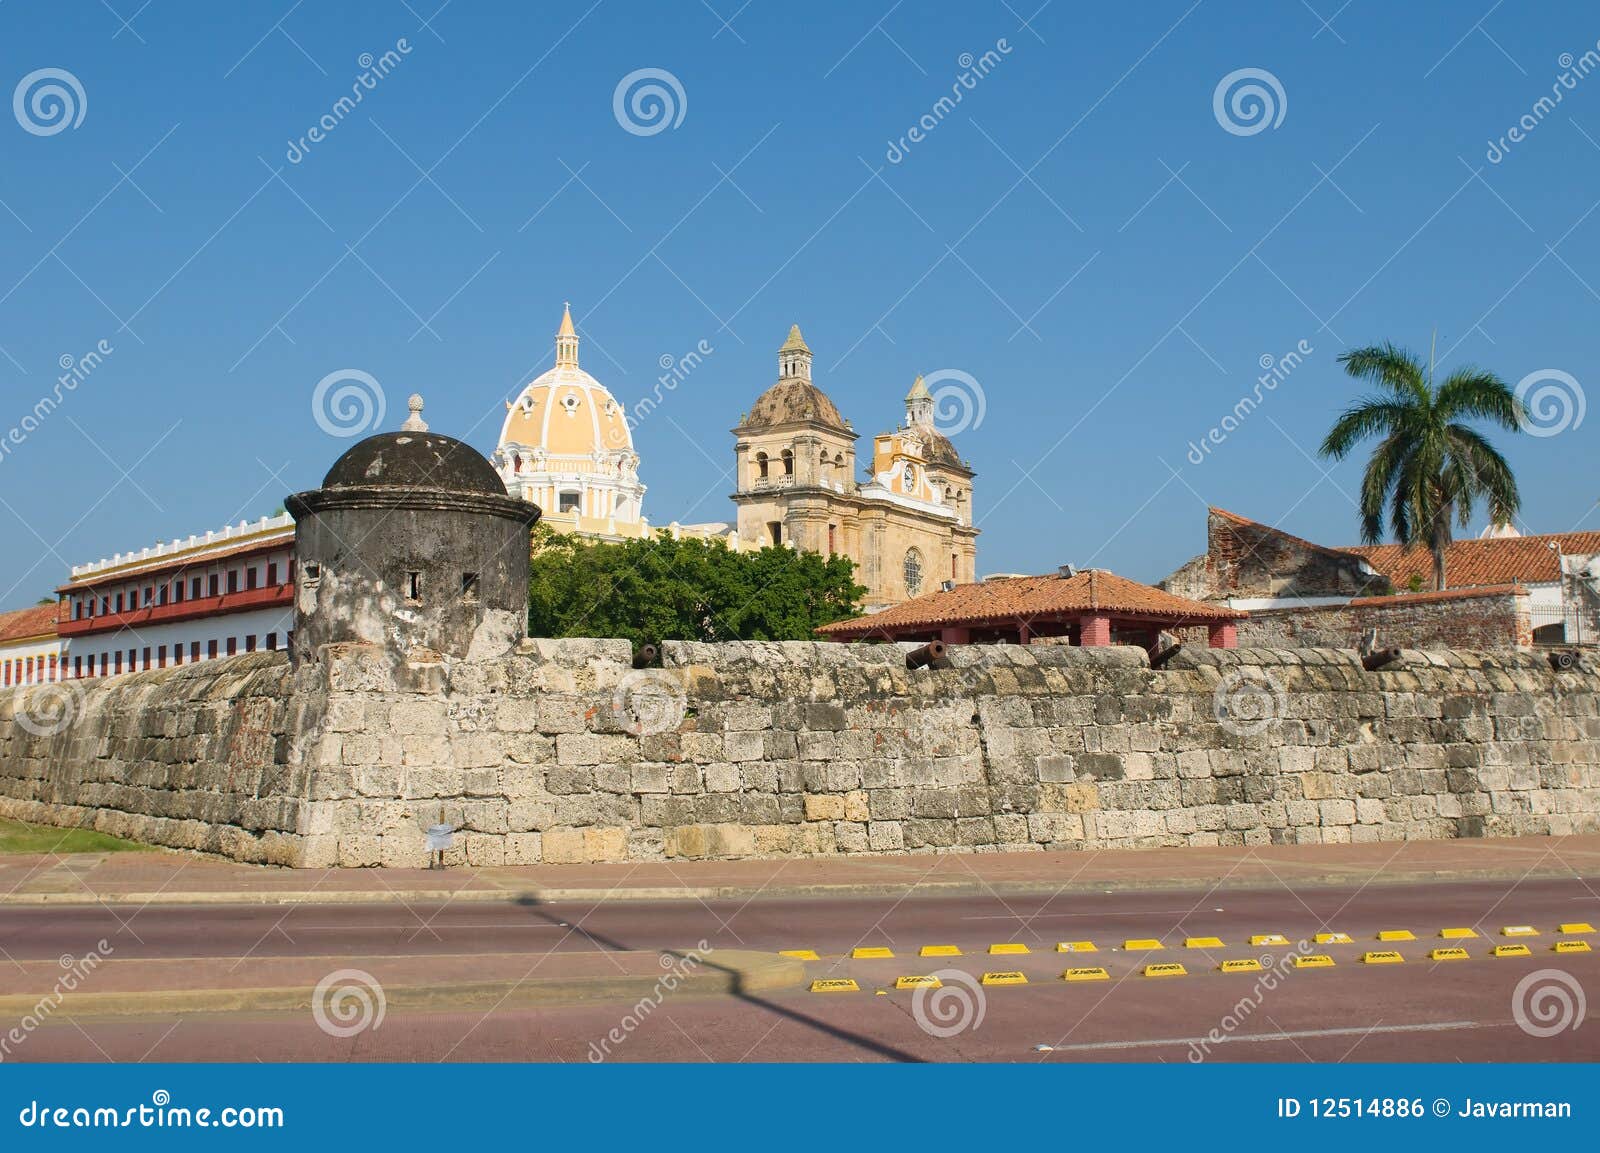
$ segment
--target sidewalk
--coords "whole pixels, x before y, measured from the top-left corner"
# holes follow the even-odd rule
[[[1402,842],[1359,845],[1280,846],[842,857],[781,860],[683,861],[483,868],[296,870],[246,865],[195,855],[166,852],[0,856],[0,905],[388,903],[452,902],[726,900],[900,895],[914,889],[922,897],[1083,891],[1277,887],[1284,883],[1341,886],[1600,875],[1600,835],[1581,836]]]

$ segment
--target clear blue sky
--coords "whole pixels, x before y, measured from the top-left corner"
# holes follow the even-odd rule
[[[480,3],[415,0],[356,3],[0,2],[2,92],[40,68],[70,71],[87,99],[81,122],[43,136],[0,114],[0,440],[55,388],[59,361],[110,344],[104,362],[0,458],[0,607],[25,605],[63,579],[67,565],[274,510],[286,492],[313,486],[345,446],[313,419],[312,390],[331,371],[359,368],[382,384],[392,428],[417,390],[433,426],[491,450],[507,398],[548,363],[562,301],[570,299],[585,339],[584,362],[627,405],[651,391],[660,361],[707,341],[715,351],[636,431],[652,521],[727,519],[733,423],[775,376],[775,349],[796,320],[816,352],[817,379],[864,435],[892,425],[915,373],[959,369],[983,388],[983,421],[955,438],[978,470],[979,571],[1044,570],[1066,560],[1156,580],[1202,548],[1208,502],[1331,544],[1355,540],[1357,462],[1324,471],[1309,456],[1353,389],[1334,361],[1344,348],[1388,338],[1424,349],[1436,328],[1443,368],[1474,361],[1512,381],[1551,368],[1593,385],[1600,337],[1600,74],[1582,78],[1495,164],[1485,154],[1600,36],[1593,4],[1159,1],[1116,5],[977,0],[969,3]],[[1496,435],[1522,478],[1526,531],[1596,528],[1598,414],[1554,437]],[[650,136],[625,132],[612,108],[619,80],[642,67],[670,71],[685,93],[682,121]],[[1244,67],[1269,71],[1285,93],[1282,121],[1250,135],[1225,131],[1213,109],[1218,81]],[[1253,390],[1261,360],[1304,342],[1314,351],[1196,466],[1189,449]],[[382,54],[404,37],[410,50],[298,164],[285,155]],[[948,114],[932,112],[974,54],[1009,47]],[[892,164],[885,154],[926,113],[937,125]]]

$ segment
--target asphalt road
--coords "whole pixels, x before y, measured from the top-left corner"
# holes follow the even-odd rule
[[[0,908],[0,994],[8,993],[7,960],[40,961],[83,952],[104,937],[116,959],[218,957],[346,959],[382,977],[384,958],[526,953],[530,968],[551,954],[693,949],[704,939],[712,966],[718,950],[815,949],[806,977],[853,977],[860,992],[821,994],[799,990],[713,997],[668,994],[630,1023],[628,1002],[598,1001],[552,1007],[387,1012],[380,1026],[346,1037],[329,1036],[304,1012],[50,1018],[8,1059],[19,1060],[664,1060],[1329,1061],[1352,1060],[1600,1060],[1600,1026],[1564,1027],[1541,1037],[1518,1024],[1517,989],[1536,972],[1557,971],[1528,986],[1520,1015],[1539,1027],[1533,990],[1557,982],[1571,1004],[1600,992],[1600,953],[1553,954],[1557,924],[1582,921],[1600,925],[1600,883],[1575,879],[1288,890],[1073,894],[1052,899],[999,897],[580,904]],[[1249,945],[1254,933],[1282,933],[1293,943],[1325,929],[1347,932],[1353,942],[1314,947],[1336,960],[1333,968],[1291,969],[1288,947]],[[1490,958],[1503,926],[1538,926],[1529,957]],[[891,989],[897,976],[940,972],[946,987],[937,994]],[[1058,977],[1067,965],[1103,965],[1109,980],[1068,984]],[[977,987],[977,974],[1000,970],[1025,972],[1027,985]],[[1268,974],[1217,972],[1222,959],[1268,958]],[[1183,962],[1188,976],[1156,979],[1138,975],[1144,963]],[[1378,948],[1402,951],[1403,965],[1361,964],[1361,954]],[[1430,962],[1428,950],[1453,943],[1468,948],[1469,960]],[[1169,946],[1158,954],[1123,950],[1124,939],[1158,937]],[[893,959],[851,960],[851,948],[887,946]],[[1458,942],[1437,939],[1445,927],[1473,927],[1481,936]],[[918,957],[920,945],[957,945],[960,956]],[[1094,954],[1058,954],[1058,940],[1097,944]],[[1027,955],[988,955],[989,944],[1025,942]],[[1184,949],[1183,938],[1207,936],[1227,942],[1222,948]],[[1376,934],[1408,928],[1417,940],[1379,943]]]

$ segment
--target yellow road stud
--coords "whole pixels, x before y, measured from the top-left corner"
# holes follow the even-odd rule
[[[1294,968],[1333,967],[1335,963],[1331,957],[1327,955],[1310,954],[1297,956],[1293,959]]]
[[[1097,952],[1098,948],[1093,941],[1077,941],[1073,942],[1058,942],[1054,949],[1059,953],[1076,953]]]
[[[1221,948],[1224,944],[1219,938],[1212,936],[1208,937],[1191,937],[1185,939],[1185,948],[1196,949]]]
[[[1109,980],[1108,971],[1102,967],[1079,967],[1063,970],[1062,979],[1068,982],[1097,981]]]
[[[988,951],[990,955],[1013,955],[1030,953],[1030,947],[1024,943],[1006,943],[990,944]]]
[[[994,985],[1019,985],[1027,983],[1026,975],[1019,971],[1004,971],[1000,972],[986,972],[981,975],[981,984],[985,986]]]
[[[889,959],[894,957],[893,951],[887,947],[854,947],[851,954],[853,959]]]
[[[846,978],[834,978],[830,979],[815,979],[810,986],[810,992],[819,993],[856,992],[860,989],[855,979]]]
[[[807,961],[815,961],[820,959],[816,951],[811,949],[782,950],[778,955],[782,956]]]
[[[1438,935],[1443,939],[1476,939],[1480,935],[1471,927],[1443,928]]]
[[[895,989],[934,988],[942,988],[942,982],[937,975],[907,975],[898,977],[895,984]]]
[[[1353,943],[1353,938],[1346,932],[1329,931],[1315,934],[1314,941],[1318,944],[1348,944]]]
[[[1443,947],[1431,950],[1428,955],[1431,960],[1437,961],[1470,959],[1466,949],[1459,947]]]
[[[1553,947],[1553,951],[1557,953],[1570,953],[1591,952],[1591,947],[1589,942],[1581,940],[1568,940],[1556,942]]]
[[[1526,944],[1506,944],[1493,947],[1493,957],[1530,956],[1532,951]]]
[[[1596,932],[1592,924],[1585,922],[1575,922],[1571,923],[1564,923],[1559,926],[1560,933],[1569,935],[1576,934],[1591,934]]]
[[[1227,973],[1239,972],[1262,971],[1262,963],[1255,958],[1224,960],[1219,966],[1219,971]]]
[[[1254,934],[1250,939],[1250,944],[1254,947],[1288,945],[1290,943],[1287,937],[1280,933]]]
[[[1539,932],[1536,928],[1526,925],[1504,926],[1501,931],[1501,936],[1512,937],[1525,937],[1538,936]]]
[[[1172,977],[1188,975],[1185,968],[1181,963],[1172,962],[1168,963],[1158,963],[1146,965],[1141,972],[1144,977]]]
[[[1361,959],[1364,964],[1384,964],[1401,963],[1405,960],[1398,951],[1369,951],[1364,953]]]
[[[1166,948],[1159,939],[1149,938],[1137,938],[1124,940],[1123,948],[1128,951],[1150,951],[1161,950]]]
[[[925,945],[919,951],[919,955],[923,957],[958,956],[962,955],[959,947],[954,945]]]
[[[1380,931],[1377,935],[1377,940],[1385,942],[1412,941],[1416,939],[1414,933],[1409,930],[1399,929],[1401,930],[1388,930]]]

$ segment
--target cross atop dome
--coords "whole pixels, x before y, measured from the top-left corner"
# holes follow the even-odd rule
[[[570,313],[570,304],[564,303],[563,317],[556,338],[556,366],[577,368],[579,364],[578,353],[579,338],[576,332]]]
[[[785,341],[779,350],[780,370],[780,379],[799,379],[809,381],[811,377],[812,353],[801,334],[798,324],[793,324]]]

